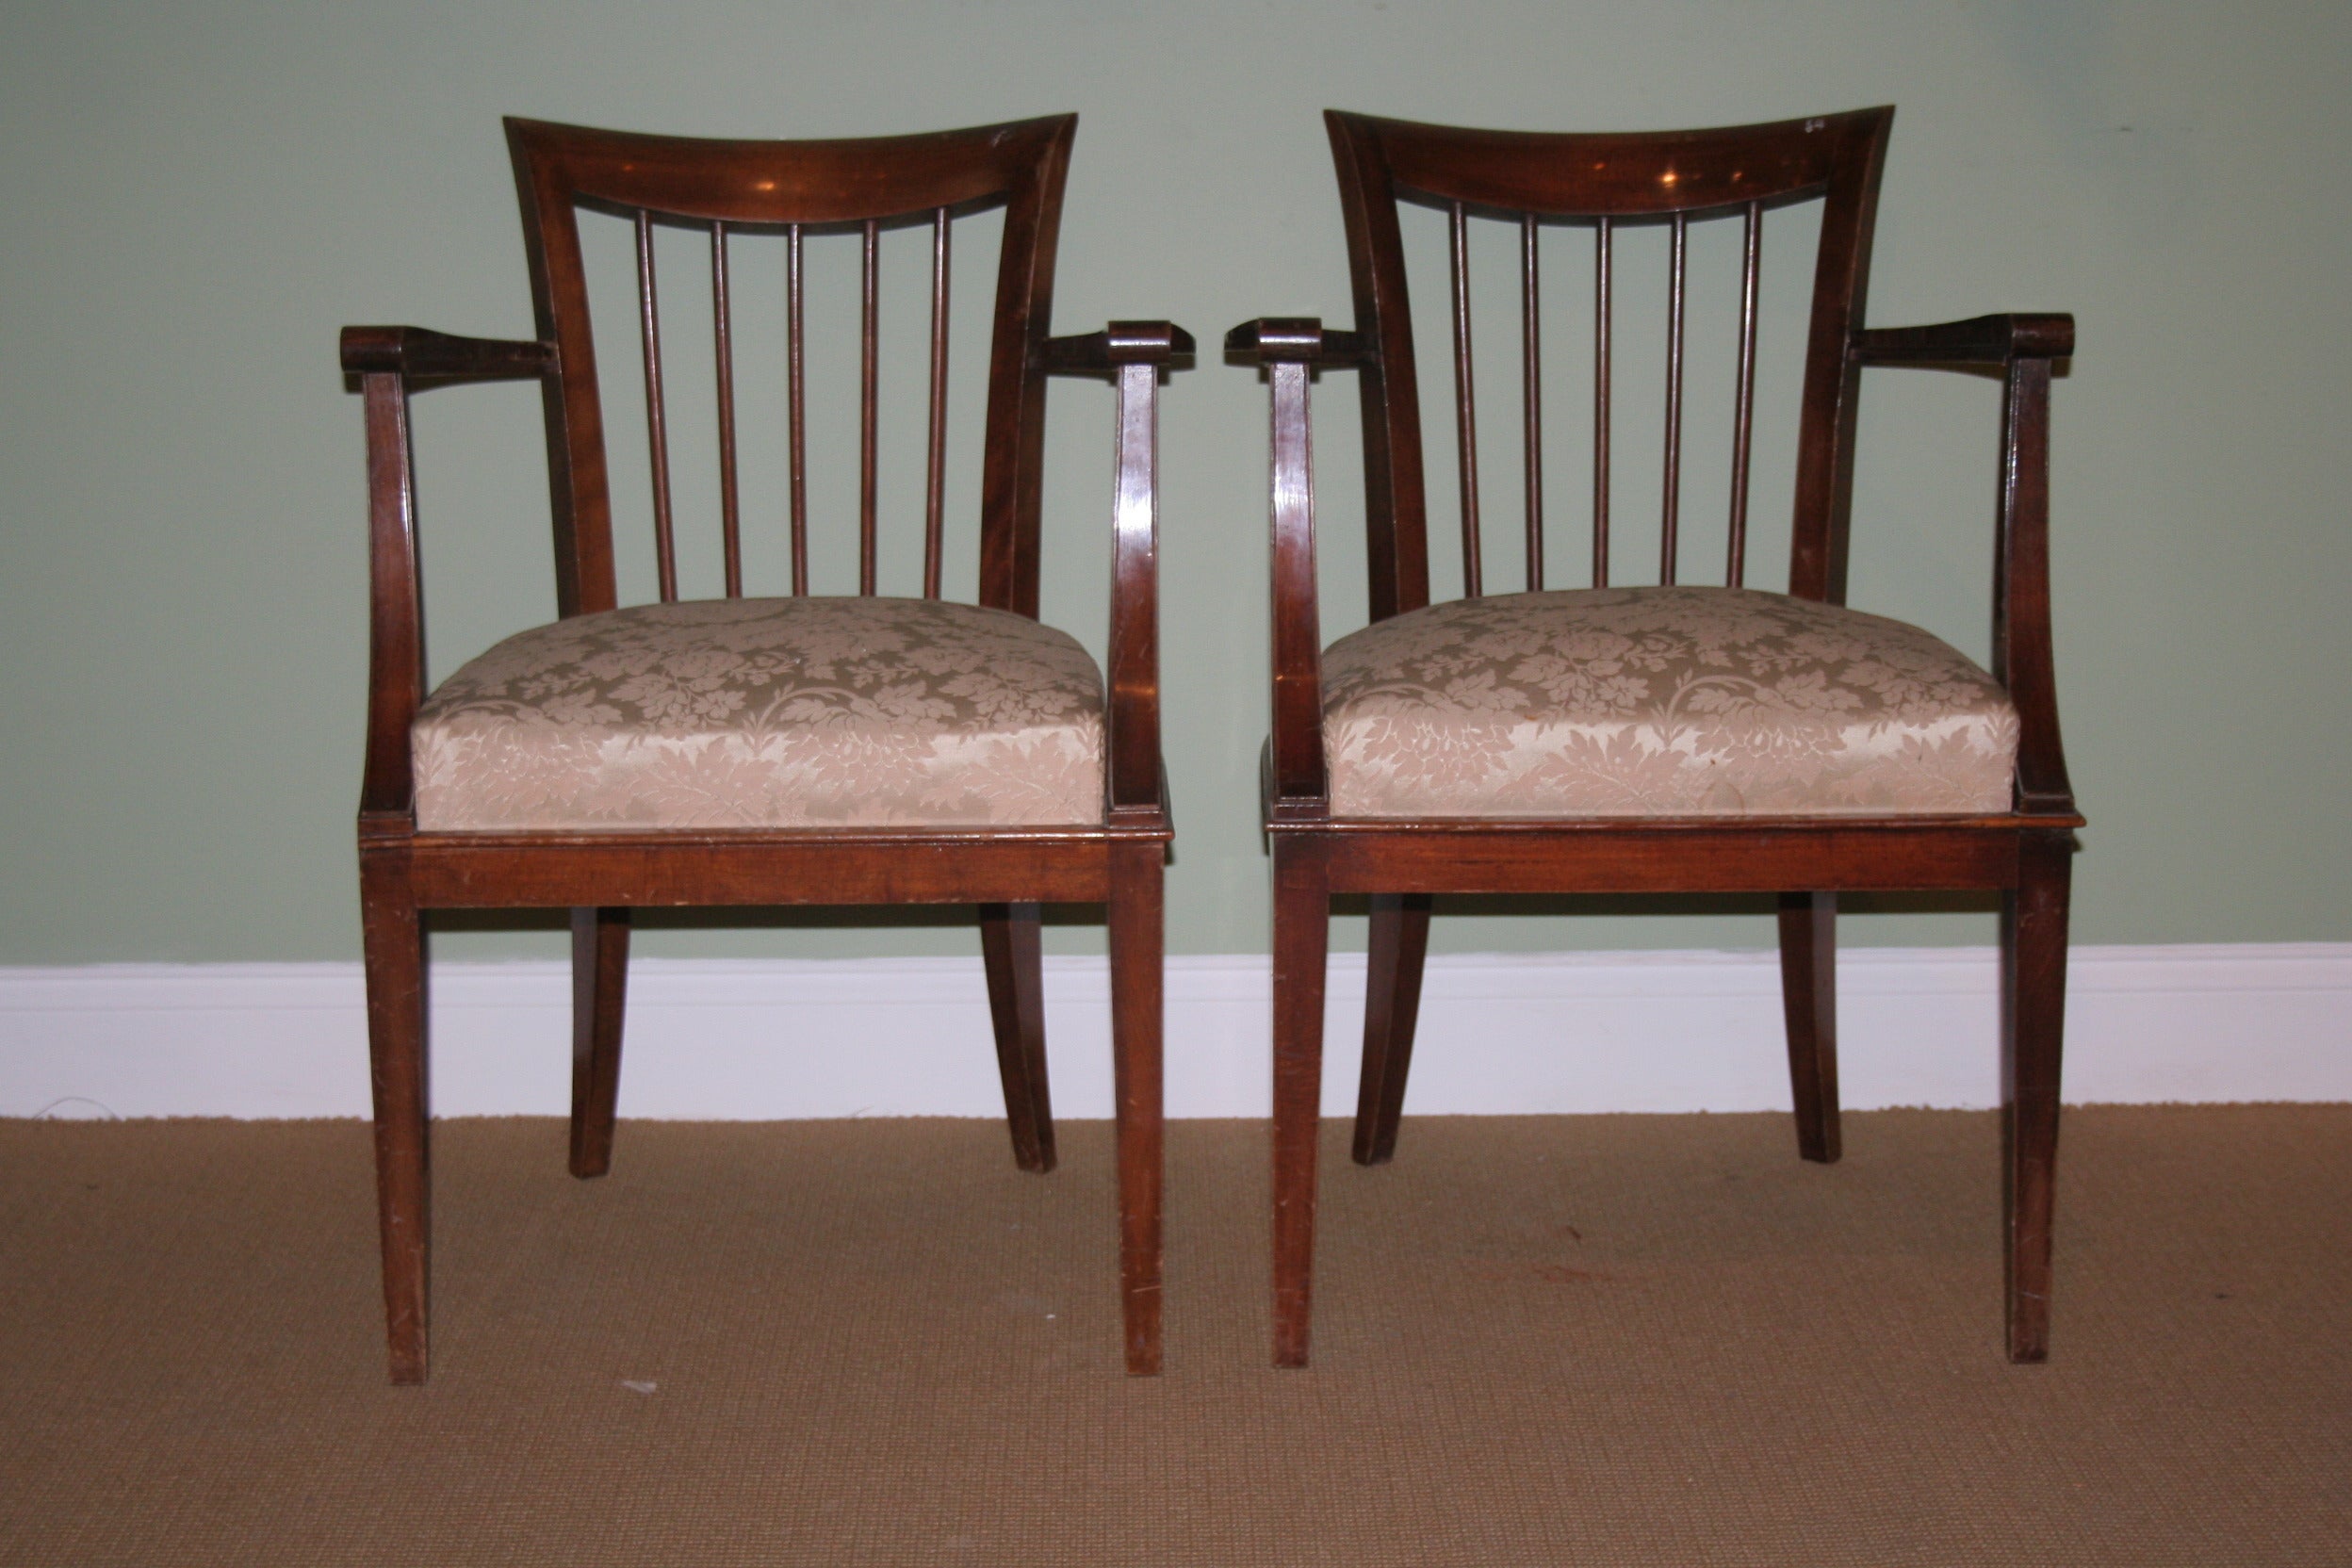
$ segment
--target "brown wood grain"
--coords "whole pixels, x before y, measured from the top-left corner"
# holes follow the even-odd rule
[[[369,714],[359,833],[388,1334],[394,1380],[421,1381],[426,1370],[425,1008],[421,911],[448,907],[567,907],[573,912],[575,1036],[571,1168],[585,1177],[610,1168],[619,1076],[630,910],[640,907],[919,903],[977,905],[1016,1161],[1042,1172],[1055,1160],[1043,1038],[1039,905],[1106,904],[1113,957],[1113,1030],[1119,1095],[1120,1282],[1127,1368],[1148,1374],[1160,1366],[1162,865],[1171,835],[1158,734],[1157,400],[1160,377],[1188,362],[1192,339],[1168,322],[1118,321],[1097,334],[1049,337],[1054,250],[1074,115],[933,135],[835,141],[727,141],[638,135],[508,121],[539,335],[529,343],[460,338],[407,327],[346,328],[341,360],[363,392],[368,440],[371,603]],[[726,593],[742,595],[728,236],[741,227],[786,234],[792,591],[808,593],[803,233],[849,232],[861,237],[859,589],[875,593],[878,242],[882,229],[929,225],[933,246],[923,592],[939,595],[949,223],[989,205],[1005,208],[983,443],[979,601],[1036,616],[1045,385],[1055,372],[1102,376],[1114,384],[1116,468],[1105,801],[1102,821],[1056,827],[422,833],[415,825],[410,729],[423,698],[423,627],[407,401],[412,391],[459,381],[538,378],[543,387],[560,614],[613,609],[616,596],[602,415],[576,213],[582,207],[628,217],[635,230],[662,598],[678,596],[653,233],[664,224],[703,230],[711,245]]]
[[[1439,126],[1327,110],[1353,286],[1355,327],[1346,334],[1312,318],[1259,318],[1228,335],[1228,356],[1264,371],[1271,390],[1272,687],[1263,818],[1275,861],[1275,1354],[1279,1365],[1303,1364],[1307,1352],[1325,916],[1332,894],[1368,894],[1373,902],[1365,1041],[1355,1144],[1358,1161],[1385,1161],[1396,1146],[1432,895],[1771,892],[1779,896],[1785,1012],[1801,1155],[1824,1162],[1838,1157],[1835,972],[1837,895],[1860,890],[2001,890],[2009,901],[2011,1101],[2011,1353],[2036,1360],[2047,1345],[2048,1209],[2063,997],[2066,848],[2080,823],[2060,750],[2050,622],[2048,480],[2050,362],[2072,351],[2072,318],[2055,314],[1992,316],[1916,328],[1864,328],[1872,232],[1893,109],[1881,107],[1762,125],[1636,134],[1517,132]],[[1609,587],[1616,229],[1630,222],[1669,228],[1660,582],[1677,580],[1689,224],[1737,216],[1742,224],[1726,582],[1743,581],[1754,447],[1758,284],[1764,214],[1804,201],[1822,208],[1796,440],[1790,593],[1843,603],[1861,369],[1874,364],[1997,369],[2004,378],[1995,580],[1994,671],[2018,707],[2021,733],[2013,810],[1982,816],[1375,820],[1333,816],[1324,746],[1309,384],[1315,369],[1355,369],[1364,428],[1369,615],[1376,622],[1428,603],[1427,511],[1411,305],[1397,206],[1410,201],[1446,213],[1457,449],[1461,455],[1466,595],[1480,593],[1466,225],[1481,219],[1511,222],[1520,237],[1528,586],[1543,582],[1537,244],[1543,224],[1590,225],[1594,238],[1592,585]]]

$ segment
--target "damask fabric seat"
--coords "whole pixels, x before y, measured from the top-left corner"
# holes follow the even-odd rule
[[[1966,656],[1917,627],[1832,605],[1742,588],[1652,587],[1530,593],[1458,600],[1396,615],[1340,640],[1324,654],[1324,730],[1333,816],[1384,818],[2004,813],[2010,809],[2018,718],[2003,688]]]
[[[623,830],[635,828],[1101,824],[1103,819],[1103,699],[1098,666],[1074,638],[1016,613],[938,600],[809,596],[659,603],[572,617],[511,637],[460,668],[422,706],[412,730],[420,830]]]

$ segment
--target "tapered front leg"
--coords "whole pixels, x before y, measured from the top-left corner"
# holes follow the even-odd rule
[[[391,1380],[397,1384],[421,1384],[427,1373],[429,1197],[427,1144],[426,1014],[423,926],[410,893],[404,858],[382,853],[362,857],[363,944],[368,1020],[384,1290]]]
[[[1365,1029],[1353,1151],[1355,1163],[1367,1166],[1387,1163],[1394,1155],[1412,1056],[1426,956],[1431,901],[1428,894],[1375,894],[1370,909]]]
[[[983,949],[1000,1072],[1016,1163],[1021,1170],[1043,1173],[1055,1168],[1056,1152],[1045,1050],[1042,996],[1041,910],[1036,903],[982,905],[980,910]]]
[[[1789,1065],[1801,1158],[1833,1164],[1841,1156],[1841,1133],[1837,1063],[1836,990],[1836,893],[1796,892],[1780,896],[1779,929],[1783,991]]]
[[[1122,1300],[1126,1369],[1130,1375],[1156,1375],[1162,1364],[1163,1249],[1163,976],[1164,946],[1163,847],[1157,842],[1114,844],[1108,913],[1113,1016]]]
[[[1277,834],[1274,841],[1273,975],[1273,1244],[1275,1364],[1301,1367],[1308,1362],[1325,982],[1330,897],[1320,844]]]
[[[573,1017],[574,1042],[569,1169],[576,1178],[599,1177],[609,1172],[614,1135],[630,930],[629,909],[618,907],[572,909]]]
[[[2048,1355],[2054,1197],[2070,890],[2070,835],[2027,835],[2020,847],[2019,885],[2004,897],[2001,925],[2003,996],[2003,1143],[2006,1216],[2006,1308],[2009,1357],[2019,1364],[2044,1361]]]

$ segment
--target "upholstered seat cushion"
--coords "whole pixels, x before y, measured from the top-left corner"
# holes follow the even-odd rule
[[[1346,817],[1588,817],[2006,812],[2009,808],[2018,720],[2005,691],[1966,656],[1916,627],[1835,606],[1747,589],[1656,587],[1519,594],[1449,602],[1393,617],[1336,642],[1324,655],[1324,728],[1334,815]]]
[[[1089,655],[1070,636],[1014,613],[936,600],[813,596],[660,603],[579,616],[512,636],[461,668],[425,702],[413,729],[418,826],[433,830],[1089,824],[1103,820],[1102,679]]]

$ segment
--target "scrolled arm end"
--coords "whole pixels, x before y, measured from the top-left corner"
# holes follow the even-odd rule
[[[1924,326],[1870,329],[1854,333],[1850,341],[1850,357],[1864,365],[1950,365],[2001,367],[2021,359],[2053,359],[2068,357],[2074,352],[2075,318],[2066,313],[2008,313]]]
[[[1351,368],[1364,358],[1363,340],[1357,332],[1326,329],[1318,318],[1263,318],[1241,323],[1229,331],[1224,345],[1229,363],[1260,366],[1281,363],[1298,363],[1316,368]]]
[[[558,358],[553,345],[538,341],[490,339],[447,335],[416,326],[345,326],[340,335],[340,367],[348,376],[388,373],[399,375],[416,387],[468,382],[543,378],[557,369]]]
[[[1079,375],[1107,375],[1125,365],[1148,364],[1166,369],[1189,368],[1196,345],[1190,333],[1166,320],[1115,320],[1097,333],[1048,338],[1042,346],[1041,366],[1048,374]]]

